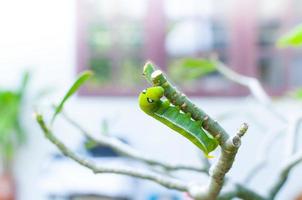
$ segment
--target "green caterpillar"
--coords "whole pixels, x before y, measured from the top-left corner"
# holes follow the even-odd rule
[[[185,137],[193,143],[200,149],[203,151],[206,157],[212,157],[208,155],[212,151],[218,146],[218,141],[210,135],[205,132],[201,127],[202,123],[201,121],[195,121],[192,119],[190,114],[181,112],[179,108],[171,105],[168,100],[164,101],[161,100],[164,94],[164,89],[159,86],[155,87],[152,87],[142,91],[139,96],[139,105],[142,110],[147,114],[151,116]]]

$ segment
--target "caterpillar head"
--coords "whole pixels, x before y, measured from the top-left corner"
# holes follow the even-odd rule
[[[160,100],[163,96],[164,94],[164,90],[162,87],[158,86],[154,87],[151,87],[144,90],[140,93],[139,98],[139,104],[141,109],[146,112],[152,112],[156,110],[159,106],[160,104]]]

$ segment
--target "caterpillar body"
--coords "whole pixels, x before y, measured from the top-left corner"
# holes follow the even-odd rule
[[[141,92],[139,96],[139,105],[142,110],[147,114],[154,118],[185,137],[203,151],[206,157],[212,157],[208,155],[212,151],[218,146],[218,141],[212,136],[208,134],[201,128],[202,122],[193,120],[190,114],[182,112],[178,107],[171,105],[168,100],[162,101],[161,99],[164,94],[164,89],[159,86],[155,86],[147,89]]]

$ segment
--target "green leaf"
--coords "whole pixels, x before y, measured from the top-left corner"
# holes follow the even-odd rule
[[[296,90],[292,92],[292,96],[296,99],[298,100],[302,100],[302,88],[298,88],[300,89],[296,89]]]
[[[184,58],[186,59],[177,60],[174,62],[169,66],[169,70],[170,74],[174,79],[182,81],[185,80],[191,80],[200,78],[209,74],[216,71],[216,69],[215,65],[212,61],[204,59],[190,58]]]
[[[93,148],[97,146],[99,144],[93,140],[87,138],[87,140],[84,144],[85,148],[88,150]]]
[[[197,67],[201,67],[205,68],[204,67],[212,69],[215,69],[214,66],[213,62],[209,60],[205,59],[197,58],[184,58],[186,59],[182,59],[182,64],[186,67],[196,68]]]
[[[86,71],[84,72],[83,72],[73,84],[67,92],[63,98],[60,103],[56,108],[51,121],[51,125],[53,123],[57,115],[62,111],[65,104],[68,99],[84,84],[93,74],[91,71]]]
[[[152,84],[152,80],[151,75],[156,69],[154,65],[150,62],[149,61],[144,65],[143,74],[144,76],[149,83]]]
[[[302,25],[300,25],[296,27],[289,32],[284,35],[278,40],[276,44],[277,46],[282,48],[283,47],[297,47],[302,45]]]

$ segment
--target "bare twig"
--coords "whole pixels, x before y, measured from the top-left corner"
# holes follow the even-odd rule
[[[64,155],[70,158],[78,163],[83,166],[91,170],[95,173],[111,173],[125,175],[139,178],[153,181],[165,187],[170,189],[174,189],[180,191],[188,192],[194,199],[198,199],[201,194],[197,192],[193,193],[191,192],[194,191],[194,188],[198,188],[198,192],[203,187],[199,184],[193,185],[184,183],[180,180],[149,171],[141,170],[136,168],[122,167],[114,167],[98,166],[91,161],[81,157],[73,152],[67,147],[58,139],[54,135],[50,129],[49,129],[45,123],[42,115],[36,113],[36,119],[46,138],[52,142]],[[234,197],[242,195],[246,192],[247,198],[249,195],[251,200],[254,197],[260,196],[249,189],[239,184],[235,184],[237,188],[233,192]],[[243,130],[233,138],[232,142],[227,145],[231,145],[230,148],[233,149],[232,145],[240,145],[239,139],[242,135],[244,133],[244,129],[240,129]]]
[[[210,172],[210,179],[208,184],[204,191],[206,191],[204,193],[200,193],[200,196],[198,196],[198,199],[205,200],[215,200],[219,194],[224,184],[224,178],[226,174],[231,168],[238,150],[241,144],[241,138],[246,132],[248,128],[247,124],[243,124],[238,132],[234,137],[229,139],[222,147],[220,156],[217,163],[213,166],[212,165],[212,169]]]
[[[36,114],[36,119],[44,133],[47,139],[48,139],[66,156],[70,158],[78,163],[83,166],[91,170],[95,173],[110,173],[119,174],[150,180],[170,189],[174,189],[180,191],[188,191],[188,185],[176,179],[172,179],[168,177],[151,172],[147,171],[143,171],[136,168],[122,167],[114,167],[96,166],[93,162],[83,158],[73,152],[68,148],[59,140],[56,138],[46,125],[43,118],[41,114]]]
[[[232,81],[248,88],[257,101],[267,109],[275,116],[283,122],[287,122],[287,120],[283,115],[276,111],[274,107],[272,107],[272,101],[268,94],[265,91],[258,80],[255,78],[250,77],[242,75],[232,70],[219,61],[213,56],[212,58],[212,62],[214,62],[217,69],[217,70],[227,78]]]
[[[269,152],[273,146],[273,144],[281,134],[282,133],[285,131],[285,127],[281,129],[275,130],[265,136],[264,136],[262,144],[260,146],[261,149],[259,150],[260,154],[257,156],[256,157],[256,162],[252,168],[249,172],[244,181],[245,184],[249,184],[256,176],[266,165],[268,161]]]
[[[269,200],[273,200],[282,188],[286,182],[292,169],[300,163],[302,162],[302,151],[300,152],[299,152],[294,155],[285,163],[280,172],[279,175],[278,179],[272,187],[269,194]]]
[[[237,108],[226,111],[218,114],[214,116],[215,119],[219,121],[223,121],[228,119],[229,120],[233,118],[246,117],[246,119],[251,121],[258,127],[263,130],[266,127],[262,120],[260,119],[251,112],[253,111],[251,111],[246,108],[239,107],[241,108]],[[242,103],[245,104],[249,102],[247,102]]]
[[[257,101],[273,114],[275,116],[279,118],[283,123],[288,124],[287,132],[286,149],[286,156],[290,156],[296,152],[297,140],[298,129],[300,124],[302,120],[302,116],[297,116],[291,119],[290,120],[272,107],[272,103],[271,99],[267,94],[257,79],[241,75],[233,71],[227,67],[222,63],[218,61],[214,57],[213,61],[217,64],[216,65],[217,70],[227,78],[232,81],[244,86],[248,88]],[[279,178],[276,184],[272,188],[268,199],[274,199],[277,194],[285,184],[289,174],[292,168],[296,165],[302,160],[302,154],[297,154],[289,161],[281,171]],[[246,183],[250,181],[252,176],[254,177],[256,173],[260,171],[265,165],[267,160],[267,153],[269,150],[272,142],[280,135],[278,134],[284,130],[281,127],[280,131],[269,134],[264,144],[262,155],[247,177]]]
[[[289,157],[296,152],[297,140],[298,135],[299,127],[302,121],[302,116],[301,114],[290,118],[288,124],[288,128],[286,136],[285,154],[286,157]]]
[[[150,165],[156,165],[161,167],[168,171],[183,170],[194,171],[199,172],[208,173],[208,168],[209,167],[205,166],[200,167],[183,164],[174,164],[162,161],[152,158],[145,154],[140,152],[128,145],[117,139],[113,137],[105,136],[98,136],[97,138],[93,136],[84,128],[78,123],[70,117],[64,112],[62,112],[62,117],[72,125],[84,134],[89,139],[94,141],[99,144],[111,147],[114,150],[121,155],[138,160],[139,161],[144,162]]]
[[[212,58],[212,61],[215,62],[215,66],[219,72],[225,76],[227,78],[232,81],[248,88],[256,99],[262,103],[265,104],[269,104],[271,103],[271,99],[270,98],[265,91],[257,79],[250,77],[242,75],[232,70],[226,66],[221,62],[214,58]]]
[[[222,193],[217,199],[220,200],[231,200],[237,197],[243,200],[265,200],[266,198],[243,186],[239,184],[235,184],[235,182],[232,187],[233,189],[227,192]]]

